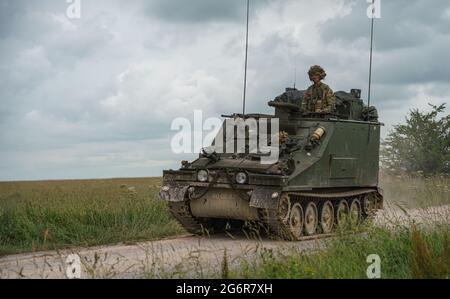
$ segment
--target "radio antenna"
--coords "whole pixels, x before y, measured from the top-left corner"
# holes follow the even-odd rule
[[[370,113],[371,97],[372,74],[373,54],[374,33],[375,10],[375,0],[372,0],[372,5],[371,26],[371,30],[370,51],[370,56],[369,73],[369,77],[368,96],[368,113]],[[371,135],[371,126],[369,123],[368,132],[368,137],[367,142],[370,143]],[[366,121],[370,122],[370,115],[368,115],[368,120]]]
[[[243,115],[245,118],[246,108],[246,102],[247,82],[247,78],[248,58],[248,54],[249,34],[249,16],[250,4],[250,0],[247,0],[247,19],[246,36],[246,40],[245,59],[245,65],[244,84],[243,103]]]
[[[372,77],[372,73],[373,53],[374,33],[375,8],[375,0],[372,0],[372,7],[371,26],[371,32],[370,51],[370,58],[369,73],[369,77],[368,96],[368,106],[370,109],[371,101],[371,93]]]

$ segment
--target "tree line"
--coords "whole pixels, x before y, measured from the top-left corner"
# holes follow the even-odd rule
[[[382,143],[380,160],[382,169],[387,171],[396,172],[401,172],[409,174],[420,173],[424,175],[449,174],[450,168],[450,131],[449,114],[445,115],[446,103],[438,106],[429,104],[432,108],[430,112],[423,112],[416,109],[411,110],[407,116],[405,123],[394,126],[386,138]]]

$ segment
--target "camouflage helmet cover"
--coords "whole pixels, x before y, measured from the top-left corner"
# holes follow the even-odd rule
[[[327,75],[325,71],[322,67],[318,65],[315,65],[311,67],[308,73],[310,79],[312,79],[312,76],[317,75],[319,75],[322,81]]]

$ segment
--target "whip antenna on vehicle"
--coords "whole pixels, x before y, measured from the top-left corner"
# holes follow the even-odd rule
[[[248,58],[248,54],[249,34],[249,16],[250,4],[250,0],[247,0],[247,19],[246,36],[246,40],[245,59],[245,64],[244,83],[243,103],[243,116],[245,116],[246,110],[246,102],[247,82],[247,78]]]
[[[371,32],[370,51],[370,56],[369,73],[369,77],[368,96],[368,106],[370,109],[371,101],[371,93],[372,77],[372,73],[373,53],[374,33],[375,8],[375,0],[372,0],[372,6],[371,25]]]

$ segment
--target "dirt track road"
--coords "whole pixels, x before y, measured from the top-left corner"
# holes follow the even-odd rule
[[[151,242],[140,243],[136,245],[120,245],[56,252],[48,252],[11,256],[0,259],[0,278],[66,278],[66,269],[73,269],[67,259],[69,255],[76,253],[82,259],[82,278],[129,278],[146,276],[151,277],[169,277],[167,272],[175,272],[182,266],[184,273],[190,269],[193,275],[203,270],[200,265],[207,265],[211,269],[218,269],[215,274],[219,274],[224,256],[225,248],[230,264],[237,263],[243,258],[250,258],[262,250],[269,249],[294,249],[304,251],[310,251],[322,245],[323,241],[313,240],[298,242],[287,242],[267,240],[260,241],[248,240],[243,236],[239,236],[233,239],[226,235],[206,237],[187,236],[175,239],[169,239]]]
[[[182,271],[196,277],[207,269],[213,269],[211,274],[219,276],[222,262],[226,250],[229,263],[232,265],[240,263],[243,259],[250,259],[263,250],[275,249],[280,250],[293,250],[305,252],[310,252],[326,245],[326,239],[307,240],[299,242],[288,242],[268,240],[250,240],[241,235],[234,238],[224,235],[208,237],[185,236],[175,239],[169,239],[132,245],[120,245],[68,250],[57,252],[47,252],[9,256],[0,259],[0,278],[62,278],[73,277],[70,270],[77,272],[77,267],[71,266],[70,262],[79,257],[81,262],[81,278],[128,278],[155,277],[170,278],[172,274],[178,271]],[[449,221],[450,217],[450,205],[425,211],[410,210],[407,215],[400,210],[390,209],[379,214],[376,219],[376,223],[386,223],[387,219],[394,219],[398,221],[407,221],[413,219],[417,223]]]

